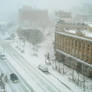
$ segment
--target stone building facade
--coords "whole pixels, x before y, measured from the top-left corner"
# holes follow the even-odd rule
[[[62,28],[63,27],[59,28],[57,26],[55,34],[55,45],[56,59],[61,62],[63,62],[70,67],[73,67],[74,64],[74,68],[79,71],[82,72],[82,66],[85,66],[85,73],[86,73],[85,75],[92,77],[92,41],[91,37],[90,39],[85,37],[81,37],[75,34],[71,34],[63,31],[64,32],[60,31],[66,27]],[[87,28],[84,26],[76,26],[81,29],[81,28],[83,29]],[[73,26],[72,27],[70,26],[68,24],[68,29],[71,27],[71,29],[74,28],[74,29],[77,27]],[[68,59],[71,58],[70,60]]]

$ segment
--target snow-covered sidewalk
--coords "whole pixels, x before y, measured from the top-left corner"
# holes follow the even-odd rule
[[[51,74],[51,76],[52,74],[54,78],[55,77],[58,81],[64,85],[70,90],[73,92],[82,92],[82,89],[77,86],[71,82],[67,79],[66,75],[58,73],[57,71],[53,70],[51,66],[50,65],[49,70]]]

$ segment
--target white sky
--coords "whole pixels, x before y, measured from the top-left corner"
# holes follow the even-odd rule
[[[11,16],[17,12],[19,8],[23,6],[24,5],[28,5],[33,7],[34,8],[47,9],[52,10],[59,9],[63,9],[67,10],[73,8],[73,7],[77,7],[81,5],[82,5],[83,2],[91,2],[92,4],[92,0],[0,0],[0,20],[4,20],[5,18],[5,20],[10,16]]]

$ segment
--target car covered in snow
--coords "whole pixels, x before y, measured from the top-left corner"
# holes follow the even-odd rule
[[[15,73],[11,73],[10,75],[10,79],[13,83],[17,83],[19,80],[16,74]]]
[[[38,69],[39,69],[43,72],[49,72],[48,67],[45,65],[38,65]]]

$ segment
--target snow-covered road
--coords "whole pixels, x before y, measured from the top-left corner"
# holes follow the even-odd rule
[[[64,84],[59,83],[59,80],[58,83],[56,79],[52,79],[52,77],[49,78],[40,71],[32,66],[32,65],[27,62],[26,61],[19,53],[8,44],[6,43],[2,43],[4,44],[1,44],[7,54],[7,59],[8,57],[9,63],[13,66],[14,70],[15,68],[17,72],[18,70],[19,76],[20,74],[22,78],[26,80],[26,81],[32,89],[31,91],[31,88],[29,92],[32,92],[30,91],[35,92],[33,91],[38,92],[71,92],[71,90],[70,90],[63,85]]]
[[[9,74],[10,76],[11,73],[15,73],[14,69],[10,67],[10,63],[9,65],[7,60],[2,60],[4,61],[0,61],[0,73],[3,73],[8,76],[8,81],[9,82],[5,83],[6,87],[6,91],[9,92],[21,92],[19,91],[24,92],[26,92],[27,91],[24,86],[19,80],[19,82],[14,84],[14,83],[11,82]]]

